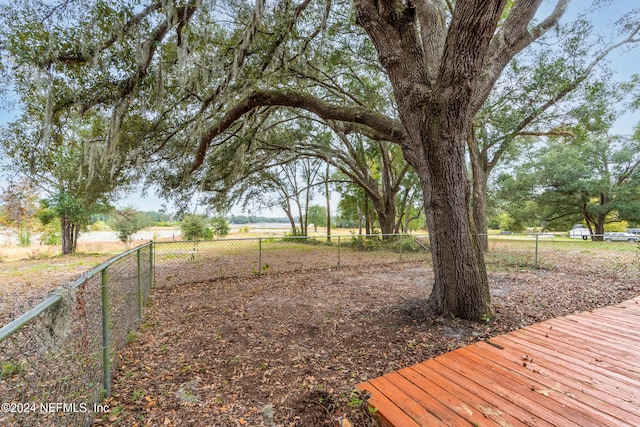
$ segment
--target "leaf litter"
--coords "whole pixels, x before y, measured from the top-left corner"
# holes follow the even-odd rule
[[[119,365],[108,403],[112,412],[95,418],[94,425],[149,426],[378,426],[375,413],[368,408],[366,394],[355,391],[356,384],[472,343],[554,317],[567,315],[621,302],[640,294],[639,276],[607,270],[575,274],[542,270],[489,272],[494,315],[490,321],[478,323],[436,316],[426,305],[434,275],[430,268],[418,263],[398,263],[393,265],[321,269],[311,271],[267,274],[260,277],[225,279],[156,289],[137,340],[119,354]]]

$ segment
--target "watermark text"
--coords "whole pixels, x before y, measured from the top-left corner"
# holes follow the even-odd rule
[[[58,413],[105,413],[109,411],[109,406],[96,403],[59,402],[46,402],[42,403],[28,402],[18,402],[16,403],[2,403],[0,406],[0,413],[20,413],[24,414],[31,413],[45,414]]]

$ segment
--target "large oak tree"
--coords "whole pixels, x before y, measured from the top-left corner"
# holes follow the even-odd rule
[[[22,62],[48,70],[55,80],[67,76],[68,96],[56,99],[56,108],[75,108],[82,112],[95,107],[112,108],[115,128],[134,117],[146,131],[139,139],[146,144],[145,161],[169,163],[177,175],[166,184],[201,183],[211,149],[243,135],[248,120],[272,108],[297,108],[341,125],[348,132],[398,144],[420,178],[433,254],[435,279],[431,301],[441,314],[479,320],[491,314],[489,292],[482,252],[469,211],[470,192],[465,157],[465,147],[475,113],[480,109],[506,65],[513,57],[556,25],[570,0],[558,0],[547,17],[533,23],[542,0],[419,0],[355,0],[355,21],[363,30],[350,26],[351,15],[347,3],[305,0],[300,3],[258,1],[253,7],[241,1],[153,1],[134,9],[126,3],[97,1],[91,10],[73,16],[79,25],[69,25],[69,16],[61,18],[64,25],[41,28],[41,24],[60,10],[44,9],[28,30],[40,36],[40,43],[12,37],[3,44]],[[346,76],[357,74],[352,83],[380,72],[386,75],[394,96],[392,108],[383,108],[343,89]],[[334,74],[324,74],[323,52],[331,50],[337,60],[350,50],[361,57],[361,65],[350,63]],[[191,174],[180,174],[181,167]]]
[[[203,163],[211,140],[249,111],[262,106],[287,106],[305,109],[327,120],[345,121],[363,125],[401,145],[406,159],[416,170],[423,190],[425,211],[432,244],[435,280],[431,298],[434,308],[442,314],[478,320],[491,315],[489,290],[482,251],[469,211],[470,195],[465,157],[465,146],[474,115],[481,107],[504,68],[514,56],[555,25],[563,14],[569,1],[560,0],[549,16],[536,26],[529,26],[542,1],[517,1],[506,11],[506,1],[492,0],[488,1],[458,0],[452,10],[447,10],[447,3],[439,1],[414,2],[361,0],[356,2],[356,22],[364,28],[376,48],[380,62],[390,79],[398,109],[399,121],[359,105],[337,105],[320,99],[311,94],[288,90],[256,90],[239,100],[223,118],[202,135],[194,170]]]

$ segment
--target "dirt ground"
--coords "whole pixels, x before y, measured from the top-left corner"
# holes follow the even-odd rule
[[[342,425],[375,426],[376,420],[367,409],[366,396],[354,391],[356,384],[468,344],[536,322],[616,303],[640,295],[640,283],[634,275],[613,271],[578,274],[540,270],[489,273],[495,316],[490,322],[476,323],[438,317],[427,308],[426,301],[431,290],[432,270],[421,263],[398,263],[383,266],[328,268],[303,273],[285,272],[253,277],[168,286],[157,289],[152,296],[152,303],[135,341],[123,351],[109,400],[111,412],[96,419],[93,425],[147,426],[338,426]]]

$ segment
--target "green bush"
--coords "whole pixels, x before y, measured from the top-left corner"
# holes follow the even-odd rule
[[[55,246],[60,245],[62,240],[62,237],[60,232],[55,230],[50,230],[48,229],[43,232],[42,237],[42,243],[46,245]]]
[[[382,238],[378,236],[369,236],[353,235],[351,238],[351,247],[358,250],[363,251],[368,251],[381,250],[383,243]]]
[[[207,227],[205,218],[199,215],[186,215],[183,219],[180,224],[181,233],[184,240],[196,240],[203,239],[205,235]]]
[[[203,234],[202,239],[205,240],[213,240],[214,236],[214,233],[211,228],[207,227],[206,227]]]
[[[220,237],[225,237],[229,234],[230,228],[228,223],[224,217],[219,216],[211,219],[212,231],[213,235]]]
[[[408,253],[415,252],[413,253],[425,250],[416,243],[415,237],[411,236],[401,236],[393,242],[392,246],[394,251]]]
[[[42,230],[41,243],[46,245],[55,246],[60,245],[62,240],[61,230],[61,226],[59,221],[53,221],[43,226]]]

